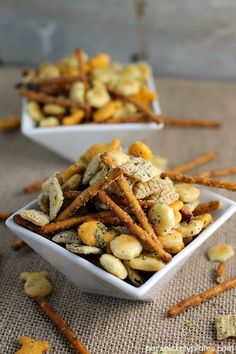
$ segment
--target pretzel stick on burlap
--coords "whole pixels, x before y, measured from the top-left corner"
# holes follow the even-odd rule
[[[42,184],[46,181],[44,179],[40,179],[42,180],[39,180],[25,187],[24,187],[23,191],[26,193],[30,193],[29,194],[40,190],[42,188]]]
[[[137,237],[144,245],[152,251],[156,253],[158,257],[159,257],[166,263],[168,263],[172,258],[170,254],[163,250],[163,249],[162,245],[158,239],[155,239],[150,236],[152,235],[147,234],[145,230],[143,230],[140,226],[136,224],[132,218],[121,208],[103,191],[99,191],[97,195],[98,199],[103,203],[109,207],[115,215],[119,217],[122,223],[123,224],[129,229],[131,233]]]
[[[211,187],[218,188],[222,188],[227,190],[236,191],[236,182],[231,182],[224,180],[218,180],[207,178],[202,177],[197,175],[185,175],[178,173],[166,172],[161,173],[161,178],[169,177],[172,181],[179,182],[204,185]]]
[[[3,211],[0,211],[0,223],[2,221],[6,221],[8,218],[9,217],[13,214],[12,213]]]
[[[195,216],[207,213],[209,213],[220,208],[221,206],[221,202],[218,200],[214,200],[216,201],[211,201],[207,203],[201,204],[200,204],[194,209],[193,214]]]
[[[185,311],[194,306],[196,306],[211,298],[215,297],[223,292],[231,289],[236,287],[236,278],[232,278],[224,282],[202,292],[184,299],[181,301],[176,305],[172,307],[168,310],[168,314],[173,317]]]
[[[126,95],[114,88],[109,87],[108,90],[110,94],[126,102],[128,102],[134,105],[137,109],[140,112],[148,119],[146,120],[152,121],[158,124],[162,123],[161,122],[161,118],[153,112],[151,110],[149,107],[139,102],[134,98]]]
[[[27,246],[27,243],[25,241],[18,239],[20,240],[15,240],[11,245],[11,249],[14,251],[18,251]]]
[[[79,102],[71,100],[67,98],[57,97],[48,95],[44,93],[38,92],[31,90],[24,89],[20,89],[19,92],[20,96],[26,97],[41,103],[50,104],[56,104],[66,108],[78,108],[84,110],[85,110],[85,107],[80,104]]]
[[[19,129],[21,124],[21,120],[19,116],[11,115],[13,116],[10,116],[0,119],[0,131],[5,132],[9,132],[14,131]]]
[[[216,279],[217,283],[221,283],[225,280],[226,276],[226,268],[225,263],[221,262],[218,266],[216,270]]]
[[[203,165],[209,162],[210,161],[214,160],[218,157],[218,153],[214,152],[211,152],[204,154],[190,161],[179,165],[168,171],[168,172],[177,173],[183,173],[187,171]]]
[[[115,182],[118,186],[120,189],[124,197],[127,201],[133,212],[136,218],[141,226],[152,238],[157,239],[154,231],[147,217],[139,203],[128,184],[127,181],[123,175],[121,175],[120,178],[115,181]],[[101,155],[101,159],[105,165],[109,167],[110,168],[114,168],[117,166],[116,165],[109,155],[108,153],[103,153],[105,154]]]
[[[217,354],[217,352],[215,348],[211,346],[208,346],[204,352],[201,354]]]
[[[236,174],[236,166],[232,166],[232,167],[223,168],[221,169],[211,170],[199,173],[203,177],[218,177],[232,175]]]
[[[89,187],[81,192],[75,200],[65,209],[60,213],[57,219],[58,221],[67,219],[68,218],[77,211],[80,207],[84,205],[93,197],[97,194],[99,190],[104,188],[108,186],[108,185],[119,177],[120,177],[123,172],[123,170],[119,167],[117,167],[109,172],[109,174],[103,179],[99,180]]]
[[[75,350],[76,353],[81,354],[89,354],[89,352],[83,344],[68,325],[66,322],[60,315],[47,301],[47,300],[41,297],[35,297],[35,301],[38,306],[40,307],[43,312],[53,323],[58,329],[65,337],[70,344]]]
[[[163,117],[162,119],[165,126],[170,127],[176,126],[177,127],[181,127],[190,128],[195,127],[204,128],[208,128],[210,129],[219,128],[221,125],[222,124],[216,121],[205,119],[178,119],[166,117]]]

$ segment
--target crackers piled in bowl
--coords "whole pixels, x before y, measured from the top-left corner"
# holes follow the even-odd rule
[[[151,75],[151,67],[146,63],[142,62],[123,65],[118,64],[112,61],[109,55],[105,53],[100,53],[90,57],[82,49],[78,49],[60,62],[53,64],[42,64],[38,68],[27,70],[24,74],[23,82],[18,85],[20,96],[28,98],[27,107],[27,112],[38,127],[50,127],[62,125],[67,126],[87,123],[94,123],[98,124],[105,123],[109,124],[114,123],[132,123],[150,121],[160,122],[160,118],[153,113],[152,108],[152,102],[157,99],[157,94],[149,89],[147,82]]]
[[[191,184],[187,183],[178,183],[174,184],[170,178],[165,176],[160,167],[159,162],[147,145],[139,141],[134,142],[126,152],[122,149],[120,140],[116,139],[109,144],[100,144],[92,145],[80,158],[77,162],[61,172],[56,172],[43,183],[41,191],[37,199],[40,210],[24,210],[13,217],[15,222],[43,236],[50,236],[52,241],[64,247],[69,251],[84,257],[122,280],[126,280],[136,286],[140,286],[152,273],[160,270],[178,253],[196,237],[211,223],[212,217],[206,206],[199,206],[200,190]]]

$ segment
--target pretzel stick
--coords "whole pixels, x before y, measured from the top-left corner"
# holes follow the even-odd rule
[[[184,205],[180,210],[180,212],[182,216],[183,221],[188,221],[192,219],[193,215],[191,211],[187,209]]]
[[[35,182],[25,187],[24,187],[23,191],[26,193],[32,193],[37,191],[41,189],[42,185],[43,184],[45,180],[39,180]]]
[[[136,106],[137,110],[143,114],[147,119],[147,120],[152,121],[158,124],[162,123],[160,117],[153,112],[151,110],[149,107],[139,102],[134,98],[126,95],[114,88],[110,88],[112,87],[108,88],[109,93],[113,95],[126,102],[128,102]]]
[[[72,84],[73,83],[81,80],[81,77],[79,73],[77,76],[65,76],[54,78],[47,78],[41,79],[43,78],[37,78],[30,81],[30,83],[33,83],[38,85],[39,86],[60,85]],[[24,83],[23,84],[24,86]]]
[[[65,170],[60,173],[61,177],[64,183],[71,177],[75,174],[79,174],[85,171],[86,167],[86,164],[80,161],[76,163],[71,165]]]
[[[154,239],[148,234],[139,226],[135,223],[133,219],[122,209],[103,191],[99,191],[97,195],[98,199],[112,210],[114,214],[118,216],[123,224],[125,224],[132,234],[136,235],[137,238],[145,245],[151,250],[155,252],[159,258],[160,257],[165,263],[168,263],[172,258],[170,254],[163,250],[162,245],[159,240],[155,239]]]
[[[213,201],[211,201],[207,203],[203,204],[200,204],[194,209],[193,214],[195,216],[207,213],[209,213],[220,208],[221,206],[221,202],[217,200]]]
[[[207,347],[206,350],[201,354],[217,354],[216,349],[215,348],[211,346],[212,347]]]
[[[92,197],[96,196],[96,195],[100,189],[102,189],[106,187],[112,182],[118,178],[123,172],[123,170],[119,167],[117,167],[109,172],[109,173],[104,179],[100,180],[99,180],[89,187],[81,192],[75,200],[65,209],[60,213],[57,219],[58,221],[67,219],[68,218],[73,214],[82,206],[86,204]]]
[[[220,127],[221,125],[219,122],[211,120],[203,119],[179,119],[163,117],[162,119],[165,126],[170,127],[174,126],[179,127],[191,128],[194,127],[205,128],[209,128],[211,129]]]
[[[199,173],[203,177],[218,177],[231,175],[236,174],[236,166],[231,167],[225,168],[215,170],[211,170]]]
[[[89,352],[83,344],[76,336],[75,334],[65,321],[55,309],[48,303],[46,299],[39,297],[35,297],[35,301],[39,307],[40,307],[43,312],[54,324],[58,329],[64,336],[75,350],[76,353],[83,354],[89,354]]]
[[[122,174],[119,179],[117,179],[115,183],[116,183],[122,192],[133,212],[135,216],[142,228],[156,240],[157,240],[156,234],[151,226],[147,217],[135,196],[134,195],[132,190],[129,186],[124,176]],[[114,162],[108,154],[109,153],[103,153],[105,154],[101,155],[101,159],[105,165],[109,167],[110,168],[114,168],[117,166]]]
[[[84,84],[85,88],[88,89],[89,87],[88,81],[87,78],[85,69],[85,65],[83,51],[81,48],[77,48],[76,50],[76,54],[79,64],[79,73],[81,80]]]
[[[72,200],[76,199],[81,192],[82,191],[68,190],[66,191],[64,191],[63,194],[64,198],[67,199],[72,199]]]
[[[168,310],[168,314],[173,317],[185,311],[194,306],[198,305],[211,298],[215,297],[223,292],[236,287],[236,278],[233,278],[215,286],[214,287],[197,294],[184,299],[181,301],[176,305],[172,307]]]
[[[219,155],[215,152],[210,152],[200,156],[195,159],[191,160],[190,161],[179,165],[168,171],[168,172],[177,173],[182,173],[200,166],[209,162],[217,158],[218,156]]]
[[[2,221],[6,221],[8,218],[9,217],[13,214],[9,212],[0,211],[0,223]]]
[[[27,246],[26,242],[22,240],[18,239],[20,240],[15,240],[11,245],[11,249],[14,251],[18,251],[23,248]]]
[[[222,262],[220,263],[219,264],[216,271],[216,280],[218,284],[219,282],[219,284],[223,282],[226,276],[226,268],[225,263]]]
[[[84,58],[83,51],[81,48],[77,48],[79,49],[76,49],[76,54],[79,64],[79,70],[80,76],[85,88],[85,92],[84,97],[86,110],[88,119],[91,114],[91,107],[87,101],[86,100],[86,92],[89,88],[89,86],[88,79],[86,74]]]
[[[196,184],[205,185],[211,187],[218,188],[222,188],[227,190],[236,191],[236,182],[231,182],[224,180],[216,180],[199,176],[197,175],[193,175],[189,176],[177,173],[168,172],[164,172],[160,174],[162,178],[168,177],[172,180],[176,182],[180,182]]]
[[[76,107],[74,108],[86,109],[81,104],[75,101],[71,100],[67,98],[54,97],[54,96],[47,95],[43,93],[25,89],[20,89],[19,92],[20,96],[26,97],[35,101],[47,104],[56,104],[66,108],[71,108]]]
[[[34,224],[27,220],[23,218],[18,214],[17,214],[13,216],[13,221],[17,224],[24,227],[24,228],[28,229],[33,232],[36,233],[41,234],[41,227]]]
[[[16,116],[10,116],[0,119],[0,131],[5,132],[9,132],[17,130],[20,128],[21,121],[20,117]]]
[[[114,216],[114,214],[110,211],[100,211],[102,212],[88,214],[86,215],[73,217],[66,220],[54,222],[41,227],[34,224],[24,219],[19,215],[15,215],[13,218],[14,222],[21,226],[22,226],[29,230],[38,234],[45,235],[53,234],[53,233],[66,230],[79,225],[85,222],[89,221],[98,220],[107,225],[120,225],[120,222],[118,218]]]
[[[144,118],[146,117],[139,117],[131,116],[129,117],[113,117],[108,119],[103,123],[109,124],[126,123],[142,123],[148,121]]]

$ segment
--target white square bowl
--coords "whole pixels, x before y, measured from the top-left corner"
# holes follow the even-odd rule
[[[135,300],[150,301],[156,296],[165,283],[171,279],[193,253],[205,241],[228,219],[229,219],[236,210],[236,203],[228,199],[201,187],[201,202],[206,202],[212,200],[220,200],[222,205],[221,209],[217,210],[213,213],[214,217],[214,222],[206,229],[194,240],[181,251],[173,257],[172,261],[161,270],[153,275],[141,286],[137,288],[116,277],[81,257],[70,252],[59,245],[44,237],[28,230],[14,223],[12,215],[6,222],[7,226],[33,249],[38,253],[76,285],[80,290],[84,292],[100,294],[108,296]],[[37,208],[37,203],[34,201],[21,209],[26,209]]]
[[[152,134],[163,128],[163,124],[150,123],[104,124],[85,124],[70,126],[61,126],[46,128],[36,127],[33,121],[27,112],[26,107],[27,100],[23,98],[22,111],[22,121],[21,128],[22,134],[51,150],[69,160],[73,162],[79,158],[77,157],[93,144],[100,143],[107,143],[117,138],[121,139],[124,149],[136,140],[145,140]],[[158,100],[153,102],[153,111],[158,115],[162,114]],[[156,92],[155,82],[151,76],[147,82],[149,87],[154,92]]]

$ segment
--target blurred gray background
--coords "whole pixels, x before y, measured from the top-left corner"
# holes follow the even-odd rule
[[[0,0],[0,60],[2,65],[34,65],[44,61],[51,61],[61,58],[79,46],[85,48],[90,55],[99,51],[107,51],[117,60],[126,61],[134,54],[140,51],[141,44],[147,52],[149,59],[159,76],[178,76],[192,78],[223,79],[236,79],[236,0],[147,0],[146,12],[142,19],[138,20],[137,15],[137,0]]]

